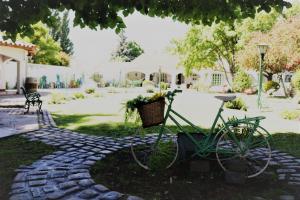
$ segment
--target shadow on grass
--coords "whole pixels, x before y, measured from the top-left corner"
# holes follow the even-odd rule
[[[70,129],[74,131],[86,134],[101,136],[120,137],[129,136],[135,134],[137,126],[135,124],[131,123],[126,124],[121,122],[117,122],[97,123],[90,125],[86,124],[91,120],[91,117],[98,116],[115,116],[111,114],[103,114],[71,115],[67,115],[53,114],[53,118],[59,127],[64,128]],[[299,134],[291,132],[285,133],[278,133],[272,134],[273,138],[271,142],[271,146],[273,149],[277,149],[291,154],[297,157],[300,157],[300,132]],[[167,126],[172,132],[177,133],[178,131],[175,126]],[[190,127],[184,126],[187,131],[192,131]],[[71,127],[76,123],[76,126]]]
[[[271,144],[272,148],[280,150],[291,154],[299,158],[300,158],[300,133],[287,132],[285,133],[278,133],[272,134],[272,139]]]
[[[1,139],[0,140],[0,199],[8,199],[8,193],[9,193],[13,178],[17,175],[15,171],[20,165],[27,165],[31,164],[42,156],[50,154],[55,151],[55,148],[45,144],[41,142],[31,142],[24,138],[20,136],[13,136]]]
[[[78,132],[91,135],[102,136],[117,137],[121,137],[130,136],[136,134],[138,126],[133,123],[113,122],[101,123],[97,123],[97,119],[95,120],[96,124],[87,124],[92,120],[92,117],[103,116],[116,116],[111,114],[104,114],[70,115],[52,114],[54,120],[59,127],[69,129]],[[166,126],[174,133],[179,132],[176,126]],[[192,131],[193,129],[187,126],[184,126],[184,129],[188,131]],[[151,133],[152,130],[156,130],[157,133],[157,129],[153,128],[154,129],[148,128],[147,132]]]

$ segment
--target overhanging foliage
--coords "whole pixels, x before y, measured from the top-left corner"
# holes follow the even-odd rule
[[[41,21],[49,25],[53,22],[53,17],[51,17],[51,9],[56,9],[61,11],[65,9],[75,11],[74,25],[78,25],[82,27],[87,26],[93,29],[104,29],[108,28],[115,29],[117,33],[122,29],[126,27],[124,23],[123,18],[136,11],[152,17],[156,16],[161,17],[171,17],[175,20],[187,23],[199,23],[200,21],[206,24],[210,24],[215,21],[228,21],[242,17],[253,17],[257,9],[268,11],[273,7],[277,10],[281,10],[286,6],[290,6],[289,2],[282,0],[222,0],[224,1],[216,0],[88,0],[24,0],[1,0],[0,7],[0,31],[6,32],[7,36],[14,39],[17,33],[24,35],[30,35],[33,31],[30,25]]]

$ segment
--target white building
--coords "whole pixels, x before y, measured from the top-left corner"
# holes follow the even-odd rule
[[[17,92],[20,93],[20,89],[23,85],[25,81],[25,79],[27,75],[27,68],[28,56],[34,55],[36,49],[35,45],[19,41],[13,42],[10,40],[3,40],[2,36],[0,36],[0,92],[5,90],[6,89],[7,77],[6,73],[7,67],[15,67],[16,71],[16,84]]]

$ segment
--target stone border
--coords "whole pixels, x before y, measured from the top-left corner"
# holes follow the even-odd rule
[[[130,200],[140,200],[143,198],[122,194],[116,191],[112,191],[103,185],[97,184],[93,181],[89,172],[90,167],[97,161],[104,159],[109,154],[111,154],[121,149],[129,147],[133,139],[137,144],[141,142],[141,138],[127,137],[115,139],[109,137],[97,136],[93,136],[77,133],[69,130],[56,127],[49,112],[45,111],[39,116],[40,129],[36,131],[30,132],[23,136],[31,141],[41,141],[47,144],[55,146],[60,148],[60,150],[49,155],[44,156],[39,160],[28,166],[21,166],[17,171],[18,173],[14,180],[10,194],[10,200],[55,199],[71,199],[69,200],[87,199],[116,200],[120,198]],[[274,150],[272,160],[269,165],[278,166],[277,172],[279,180],[287,181],[288,185],[300,187],[300,160],[294,157],[280,151]],[[149,135],[146,139],[151,141],[157,136]],[[293,195],[284,195],[288,197]]]

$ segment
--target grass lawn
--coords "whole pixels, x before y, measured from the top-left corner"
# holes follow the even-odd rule
[[[300,134],[288,132],[286,133],[278,133],[272,134],[273,138],[273,140],[271,143],[272,148],[273,148],[287,152],[299,158],[300,158],[300,145],[299,147],[300,141]]]
[[[13,180],[16,175],[15,170],[21,165],[27,165],[31,164],[36,160],[55,151],[55,148],[40,142],[31,142],[24,138],[20,136],[14,136],[0,139],[0,200],[8,199],[8,195]]]
[[[63,128],[69,129],[74,131],[91,135],[102,136],[118,137],[132,135],[135,127],[134,125],[129,123],[125,126],[125,124],[121,122],[111,122],[99,123],[99,121],[104,121],[99,118],[113,116],[115,115],[107,114],[82,114],[72,115],[58,114],[52,113],[52,116],[54,120],[58,127]]]
[[[104,114],[92,115],[70,115],[52,114],[55,121],[59,127],[68,129],[82,133],[93,135],[104,136],[119,137],[131,135],[133,134],[136,127],[132,124],[125,125],[124,123],[120,122],[114,122],[100,123],[96,120],[100,116],[104,117],[109,115]],[[289,132],[286,133],[278,133],[272,134],[273,138],[271,145],[273,149],[274,148],[282,151],[287,152],[295,156],[300,157],[300,146],[299,148],[300,140],[300,134]],[[173,127],[170,128],[173,129]]]

